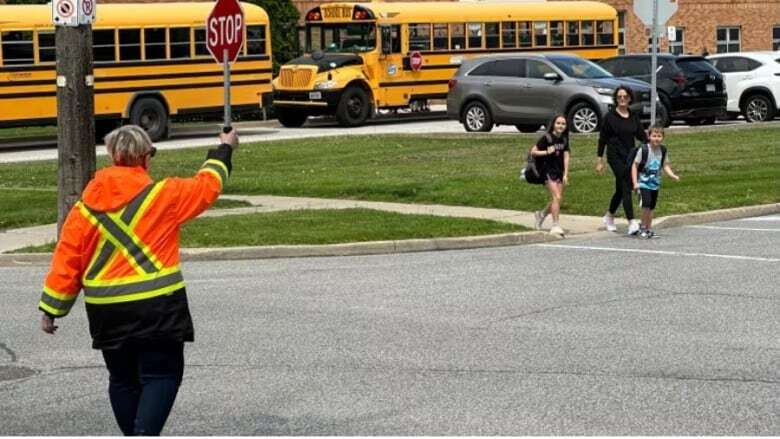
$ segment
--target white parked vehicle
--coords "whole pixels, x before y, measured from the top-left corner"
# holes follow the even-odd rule
[[[723,75],[728,97],[727,106],[727,112],[732,115],[742,114],[748,122],[757,122],[771,120],[780,113],[780,51],[773,52],[754,52],[724,53],[707,57]]]

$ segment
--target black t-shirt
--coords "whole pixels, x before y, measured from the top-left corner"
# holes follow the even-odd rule
[[[624,118],[614,110],[607,113],[602,125],[598,142],[598,156],[603,157],[605,146],[608,146],[607,151],[607,159],[611,161],[615,160],[625,163],[629,152],[634,146],[635,139],[645,143],[647,142],[647,136],[637,115],[633,113],[629,113],[629,117]]]
[[[537,157],[537,165],[543,170],[549,172],[554,172],[561,176],[563,175],[564,163],[564,151],[570,151],[568,138],[564,137],[562,138],[550,133],[545,133],[537,142],[536,146],[539,151],[546,151],[549,146],[555,146],[555,153],[548,156],[541,156]]]

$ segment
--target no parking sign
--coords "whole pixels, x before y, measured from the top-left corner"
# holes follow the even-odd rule
[[[81,25],[93,24],[96,16],[96,0],[52,0],[52,21],[54,25],[61,26],[77,27]]]

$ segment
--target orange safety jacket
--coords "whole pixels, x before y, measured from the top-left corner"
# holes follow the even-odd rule
[[[115,346],[127,339],[171,338],[190,342],[192,338],[192,325],[186,301],[183,278],[179,266],[179,239],[181,226],[201,213],[216,201],[231,171],[231,146],[222,144],[218,149],[209,151],[206,161],[193,178],[168,178],[155,183],[142,167],[113,166],[98,171],[67,216],[54,252],[50,270],[45,279],[39,309],[54,317],[62,317],[68,314],[82,288],[94,347],[103,348]]]

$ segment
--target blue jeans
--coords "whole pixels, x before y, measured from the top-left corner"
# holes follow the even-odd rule
[[[127,436],[134,435],[156,436],[160,434],[174,403],[182,379],[184,366],[183,351],[183,342],[157,345],[130,345],[115,349],[107,349],[102,351],[109,374],[109,396],[115,417],[123,434]]]

